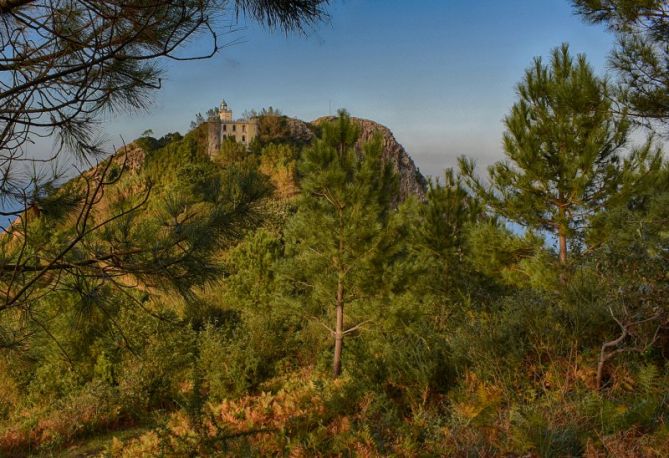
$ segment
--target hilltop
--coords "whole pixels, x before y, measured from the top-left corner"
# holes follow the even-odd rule
[[[352,121],[361,128],[360,136],[356,144],[357,150],[362,151],[362,145],[378,135],[381,139],[383,150],[383,160],[391,165],[399,180],[398,201],[402,201],[412,195],[424,200],[428,182],[416,166],[412,158],[402,145],[398,142],[389,128],[371,120],[361,118],[351,117]],[[285,116],[260,116],[258,120],[260,133],[258,143],[250,147],[259,157],[261,148],[270,144],[288,144],[300,149],[312,144],[316,138],[319,127],[325,122],[335,120],[335,116],[322,116],[310,122]],[[180,134],[169,134],[160,140],[149,137],[141,138],[119,151],[112,160],[120,166],[125,160],[128,171],[135,173],[143,167],[147,154],[159,147],[163,147],[171,140],[181,140]],[[203,137],[205,133],[205,125],[201,125],[191,134],[198,138],[197,152],[203,155],[207,153]],[[217,159],[214,155],[213,160]]]

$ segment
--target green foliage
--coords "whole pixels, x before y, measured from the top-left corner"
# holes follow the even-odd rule
[[[544,240],[534,232],[528,231],[522,236],[518,236],[496,223],[491,221],[471,227],[467,235],[467,244],[469,252],[469,260],[476,271],[484,274],[500,283],[520,287],[528,284],[538,289],[554,289],[557,281],[556,274],[552,261],[543,248]]]
[[[605,205],[608,197],[617,190],[621,175],[618,155],[626,143],[629,126],[625,118],[617,118],[612,112],[606,83],[594,75],[584,56],[580,54],[574,62],[566,44],[552,52],[550,66],[544,65],[540,58],[536,58],[518,87],[519,100],[505,119],[504,150],[510,162],[499,162],[489,168],[490,185],[487,189],[473,176],[474,164],[466,159],[461,160],[461,169],[472,189],[480,195],[495,212],[513,221],[536,230],[548,231],[561,238],[560,254],[562,262],[566,262],[566,241],[578,233],[591,215]]]
[[[158,139],[151,136],[154,133],[150,130],[147,130],[142,136],[135,141],[136,144],[147,152],[151,152],[164,147],[169,144],[173,142],[178,142],[183,138],[180,133],[176,132],[172,133],[169,133]]]
[[[651,127],[656,120],[666,124],[669,120],[669,18],[664,0],[574,0],[576,11],[592,23],[604,23],[617,34],[618,42],[610,57],[610,63],[620,76],[620,88],[617,95],[621,104],[629,109],[633,115]]]
[[[451,170],[447,170],[444,175],[444,183],[430,182],[425,203],[407,202],[400,210],[400,216],[407,227],[403,236],[408,240],[408,252],[415,261],[416,271],[412,272],[410,281],[415,283],[416,293],[424,296],[432,294],[447,302],[460,301],[464,295],[474,294],[480,285],[480,280],[469,262],[471,258],[468,245],[471,229],[484,219],[482,208],[476,198],[467,193],[462,183],[462,179]],[[402,263],[408,263],[410,259],[404,259]]]
[[[522,411],[513,411],[511,415],[511,440],[513,444],[513,449],[526,453],[531,452],[543,457],[581,456],[584,452],[584,445],[581,439],[577,425],[566,425],[561,427],[550,424],[545,412],[540,408],[529,408]]]
[[[669,218],[669,187],[666,163],[662,168],[656,171],[655,186],[652,192],[646,189],[630,197],[627,202],[612,208],[598,219],[594,231],[599,244],[595,246],[592,257],[585,262],[585,267],[589,268],[599,287],[600,307],[610,313],[610,327],[603,341],[612,341],[624,332],[625,337],[610,356],[622,351],[638,354],[642,358],[663,361],[658,351],[666,345],[663,341],[664,328],[669,321],[669,278],[666,274],[669,270],[669,236],[666,230],[666,223]]]
[[[540,200],[548,195],[509,189],[508,196],[471,193],[472,177],[447,170],[442,181],[431,182],[423,201],[414,196],[394,206],[398,180],[381,158],[382,149],[378,138],[356,149],[359,130],[345,112],[322,126],[315,144],[302,150],[289,142],[271,142],[253,153],[230,144],[240,155],[217,164],[207,158],[197,131],[147,152],[144,167],[120,178],[105,194],[104,212],[127,208],[142,199],[134,191],[151,182],[151,192],[143,213],[122,215],[85,243],[97,252],[144,247],[146,251],[110,261],[107,272],[115,282],[92,276],[64,277],[60,288],[38,303],[39,316],[23,322],[20,315],[2,321],[1,336],[10,336],[20,323],[29,341],[0,360],[0,431],[0,453],[20,453],[31,447],[55,453],[78,438],[121,425],[151,429],[139,438],[107,444],[111,456],[222,454],[271,456],[353,454],[373,456],[510,455],[565,456],[644,449],[661,456],[667,449],[667,340],[669,168],[650,140],[620,161],[590,168],[602,196],[597,211],[582,203],[579,226],[571,226],[574,250],[568,269],[558,268],[541,229],[521,231],[505,222],[521,205],[520,196]],[[578,134],[543,117],[542,129],[531,123],[519,132],[515,153],[531,155],[522,145],[538,144],[544,157],[527,169],[514,169],[514,183],[528,183],[530,173],[568,170],[581,156],[549,157],[551,141],[533,137],[555,128],[566,138]],[[43,244],[24,251],[32,256],[69,239],[68,212],[48,212],[31,222],[33,238]],[[345,332],[342,375],[334,379],[328,374],[333,358],[332,333]],[[578,63],[567,87],[581,91],[601,85]],[[617,338],[626,326],[628,335],[607,350],[613,355],[605,361],[602,387],[595,386],[602,345]],[[593,147],[606,131],[593,127],[592,137],[570,138],[570,144]],[[589,117],[574,108],[573,122],[587,125]],[[568,176],[580,180],[587,165]],[[591,189],[581,182],[569,189]],[[338,324],[336,308],[346,311]]]
[[[267,112],[262,112],[257,116],[258,124],[258,133],[256,140],[261,147],[274,143],[289,143],[293,141],[289,124],[287,118],[274,111],[269,111]]]
[[[482,210],[477,200],[468,194],[462,183],[462,179],[449,169],[444,174],[444,184],[429,182],[426,205],[420,207],[421,214],[419,220],[422,224],[417,230],[422,244],[435,251],[437,255],[445,258],[452,257],[462,260],[464,256],[462,251],[466,234],[466,227],[468,223],[476,222],[478,218],[482,216]]]
[[[243,117],[247,119],[253,118],[257,118],[265,116],[272,116],[279,117],[283,116],[281,109],[270,106],[269,107],[263,108],[259,111],[255,110],[255,109],[247,111],[243,113]]]
[[[283,198],[291,197],[299,192],[297,178],[297,162],[299,154],[295,147],[285,144],[272,144],[262,148],[260,155],[259,171],[268,176],[275,188],[275,196]]]
[[[378,265],[384,261],[384,248],[390,242],[387,230],[391,199],[397,188],[398,183],[389,166],[381,162],[381,144],[378,138],[363,146],[362,155],[354,147],[360,131],[345,111],[336,120],[323,126],[322,136],[312,147],[305,150],[300,167],[302,194],[297,213],[289,222],[286,235],[290,251],[294,253],[294,268],[301,266],[299,276],[292,274],[295,284],[307,285],[305,301],[305,314],[319,320],[324,317],[331,323],[336,320],[330,318],[335,307],[338,311],[334,334],[341,340],[345,332],[342,311],[345,305],[355,307],[368,303],[373,286],[380,281]],[[359,324],[366,318],[363,312],[356,317]],[[335,356],[335,367],[339,364]]]
[[[223,165],[242,162],[249,157],[249,152],[245,144],[236,142],[233,137],[228,137],[221,143],[220,153],[218,159]]]

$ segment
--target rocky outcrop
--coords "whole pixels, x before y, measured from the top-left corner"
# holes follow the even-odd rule
[[[309,128],[308,124],[301,120],[294,118],[286,118],[286,120],[290,133],[291,138],[298,143],[303,144],[309,144],[315,139],[315,135],[313,131]]]
[[[420,199],[424,199],[427,186],[427,181],[418,170],[413,161],[401,144],[399,144],[390,130],[386,127],[373,121],[365,119],[352,117],[351,119],[359,125],[361,129],[361,133],[356,146],[359,148],[367,142],[373,139],[375,135],[380,135],[383,148],[383,159],[392,165],[393,169],[399,175],[399,199],[404,200],[408,197],[414,195]],[[336,119],[334,116],[325,116],[312,121],[312,124],[318,125],[324,122]]]
[[[86,178],[97,177],[106,170],[108,175],[106,179],[110,179],[109,175],[110,173],[114,175],[122,171],[123,173],[138,174],[144,165],[146,157],[146,152],[137,142],[133,142],[119,149],[107,159],[99,163],[88,170],[82,173],[82,177]],[[109,161],[111,161],[111,166],[107,168]]]
[[[136,173],[143,167],[146,155],[145,150],[135,143],[133,143],[120,150],[112,159],[114,164],[123,167],[128,171]]]

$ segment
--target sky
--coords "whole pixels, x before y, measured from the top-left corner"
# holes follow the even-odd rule
[[[329,8],[330,20],[317,26],[306,35],[272,32],[242,18],[234,26],[236,30],[221,38],[231,44],[210,60],[166,63],[162,89],[158,91],[148,112],[120,115],[107,120],[106,133],[113,143],[135,139],[146,129],[152,129],[157,137],[171,131],[186,132],[195,114],[217,105],[224,98],[237,116],[247,110],[273,106],[289,116],[309,121],[345,107],[353,116],[374,120],[390,128],[425,175],[438,176],[462,154],[473,157],[482,167],[503,158],[502,144],[503,120],[516,99],[515,87],[535,56],[547,56],[553,48],[567,41],[574,53],[585,53],[594,69],[603,76],[607,70],[607,56],[613,45],[613,36],[601,27],[587,24],[574,13],[569,0],[334,0]],[[209,44],[206,40],[195,40],[186,52],[204,51]]]

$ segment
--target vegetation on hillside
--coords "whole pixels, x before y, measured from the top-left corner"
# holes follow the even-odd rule
[[[116,281],[125,285],[120,295],[92,278],[45,300],[38,311],[52,321],[48,329],[31,328],[20,346],[3,354],[2,452],[19,456],[29,449],[55,450],[106,430],[133,429],[137,437],[107,441],[99,453],[111,456],[215,454],[364,454],[427,455],[528,453],[542,455],[577,455],[635,448],[640,453],[666,453],[668,408],[662,387],[669,381],[665,356],[669,282],[667,278],[669,169],[661,156],[644,149],[615,164],[621,179],[606,189],[606,205],[587,215],[565,261],[550,248],[537,231],[510,231],[499,213],[454,170],[430,184],[425,201],[411,197],[393,208],[398,178],[380,162],[379,141],[368,143],[361,154],[353,148],[359,131],[345,112],[321,128],[316,142],[304,147],[287,142],[281,133],[237,154],[227,154],[237,146],[225,144],[213,162],[205,155],[202,129],[164,139],[139,139],[146,153],[143,168],[121,175],[104,197],[104,206],[123,205],[135,183],[150,182],[152,191],[144,212],[89,240],[92,245],[112,241],[161,245],[161,235],[183,234],[177,246],[191,257],[174,270],[168,260],[154,281],[153,272],[124,273]],[[277,176],[286,181],[286,166],[291,170],[291,193],[283,193]],[[55,224],[50,214],[42,214],[33,225]]]
[[[384,161],[378,136],[356,149],[360,129],[345,111],[317,127],[313,143],[293,138],[286,118],[274,109],[257,113],[261,132],[250,148],[226,141],[214,158],[206,155],[206,127],[197,121],[185,136],[174,132],[156,140],[148,132],[126,149],[60,187],[51,186],[0,240],[1,293],[7,298],[0,305],[0,456],[21,456],[77,453],[72,447],[100,456],[668,456],[669,448],[669,163],[653,138],[666,127],[664,115],[625,77],[617,89],[593,73],[584,56],[572,57],[566,45],[554,50],[550,62],[535,59],[518,87],[518,100],[505,120],[505,160],[490,167],[488,180],[481,178],[474,162],[463,156],[459,167],[430,182],[425,196],[397,200],[398,178]],[[611,22],[624,40],[642,40],[648,46],[666,46],[666,15],[659,1],[575,1],[590,20]],[[628,132],[652,117],[646,143],[634,146]],[[625,9],[643,3],[643,15]],[[12,307],[12,297],[21,297],[22,307]]]

